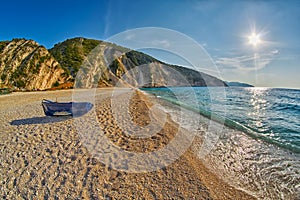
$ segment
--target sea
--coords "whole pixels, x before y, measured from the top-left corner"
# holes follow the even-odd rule
[[[231,185],[252,195],[260,199],[300,199],[300,90],[294,89],[249,87],[166,87],[164,88],[143,88],[142,90],[155,96],[163,102],[162,106],[165,111],[171,114],[172,118],[180,124],[190,130],[197,129],[202,141],[212,136],[215,139],[210,141],[210,147],[205,152],[199,143],[200,148],[194,148],[196,154],[203,160],[206,166]],[[216,123],[222,126],[222,131],[214,131],[208,128]],[[195,119],[199,119],[199,123],[195,123]],[[181,109],[173,109],[176,107]]]

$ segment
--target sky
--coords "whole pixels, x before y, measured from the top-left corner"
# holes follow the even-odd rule
[[[92,0],[88,1],[78,0],[54,0],[45,2],[34,0],[12,0],[0,2],[0,40],[10,40],[14,38],[21,38],[32,39],[49,49],[57,43],[73,37],[82,37],[105,40],[125,31],[146,27],[155,27],[169,29],[185,35],[199,44],[210,57],[219,72],[219,76],[224,80],[245,82],[260,87],[300,88],[300,42],[299,38],[300,32],[300,1],[296,0],[245,0],[241,1],[211,0],[167,0],[163,1],[155,0],[142,0],[138,1],[128,0]],[[144,50],[148,53],[157,58],[170,63],[185,65],[181,61],[165,53],[157,51]]]

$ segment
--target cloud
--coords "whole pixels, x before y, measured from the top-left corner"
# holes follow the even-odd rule
[[[166,48],[170,46],[170,44],[171,46],[170,41],[166,40],[154,40],[153,39],[152,44],[156,46],[161,46]]]
[[[276,55],[279,54],[279,50],[276,49],[265,53],[259,54],[257,53],[253,55],[247,55],[231,57],[221,57],[216,59],[215,63],[219,66],[226,70],[226,69],[231,70],[236,70],[249,71],[260,70],[264,68],[275,59]]]
[[[276,50],[270,51],[272,52],[270,53],[275,55],[279,54],[279,50],[275,49]]]
[[[125,37],[125,40],[133,40],[135,38],[135,34],[131,33],[129,35],[128,33]]]
[[[104,31],[103,35],[104,33],[104,37],[108,37],[110,32],[110,25],[111,21],[110,23],[111,17],[111,7],[112,7],[110,2],[109,1],[108,6],[106,10],[106,13],[104,17],[104,22],[105,24]]]

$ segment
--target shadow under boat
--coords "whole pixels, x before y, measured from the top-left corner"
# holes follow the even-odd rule
[[[58,122],[64,121],[72,118],[72,116],[67,116],[55,117],[45,116],[43,117],[35,117],[22,119],[14,120],[9,123],[12,125],[24,125],[41,124],[46,124]]]

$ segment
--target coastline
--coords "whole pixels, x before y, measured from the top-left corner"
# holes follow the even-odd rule
[[[256,199],[242,191],[230,186],[211,172],[205,166],[196,156],[190,147],[183,155],[170,165],[156,171],[144,173],[131,173],[118,171],[108,167],[93,157],[82,142],[74,126],[74,120],[70,117],[45,117],[39,102],[44,98],[55,99],[57,96],[59,101],[72,101],[72,90],[22,93],[14,93],[0,97],[1,103],[0,107],[2,118],[0,123],[1,129],[1,172],[1,198],[29,198],[42,197],[46,198],[65,197],[73,198],[128,199],[136,198],[157,199],[173,198],[178,199],[182,198],[211,199]],[[115,137],[123,137],[112,128],[113,123],[109,113],[108,105],[113,88],[97,89],[96,95],[102,96],[97,103],[96,113],[100,111],[102,123],[107,121],[108,125],[102,127],[111,140],[116,140],[118,145],[124,145],[127,141]],[[140,94],[130,103],[138,109],[130,109],[134,121],[143,127],[143,121],[147,122],[147,112],[142,113],[150,107],[156,101]],[[170,117],[164,135],[154,141],[146,141],[152,144],[147,146],[146,152],[161,148],[159,145],[164,144],[174,137],[174,131],[178,125]],[[136,151],[145,151],[145,147],[138,142],[123,148]],[[108,112],[101,112],[98,107],[106,108]],[[122,102],[122,98],[115,97]]]

